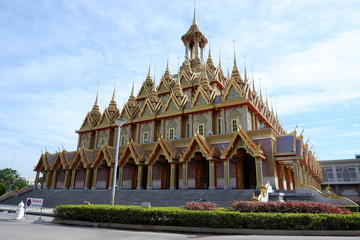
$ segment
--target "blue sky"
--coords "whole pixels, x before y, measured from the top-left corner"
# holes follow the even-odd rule
[[[0,168],[11,167],[18,170],[23,176],[34,176],[33,168],[45,148],[52,153],[63,147],[69,151],[76,150],[77,135],[74,131],[79,128],[87,112],[91,109],[99,85],[99,104],[102,111],[108,106],[116,81],[116,99],[119,107],[127,101],[131,88],[131,82],[135,78],[135,89],[139,89],[146,76],[151,56],[151,72],[159,80],[169,58],[170,70],[174,74],[184,58],[184,48],[180,38],[191,26],[194,1],[141,0],[137,1],[114,0],[70,1],[13,0],[0,2]],[[248,73],[253,71],[256,86],[276,105],[280,120],[287,131],[292,131],[298,123],[300,132],[304,126],[305,139],[309,138],[319,160],[354,158],[354,154],[360,153],[360,2],[347,0],[340,1],[324,0],[308,1],[196,0],[197,23],[210,42],[212,57],[218,62],[220,52],[223,69],[232,68],[234,38],[238,65],[242,65],[245,54]]]

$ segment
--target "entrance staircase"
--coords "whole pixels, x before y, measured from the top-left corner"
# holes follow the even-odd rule
[[[193,201],[196,199],[201,199],[218,204],[219,207],[230,207],[231,202],[234,200],[250,200],[255,189],[243,190],[217,190],[116,190],[115,205],[139,205],[143,202],[150,202],[151,206],[158,207],[171,207],[184,206],[186,202]],[[93,204],[110,204],[111,200],[111,190],[65,190],[55,189],[51,190],[35,189],[23,195],[11,198],[1,202],[0,204],[13,205],[19,204],[22,200],[25,202],[27,198],[44,198],[43,207],[47,207],[52,208],[58,205],[83,204],[85,200]]]

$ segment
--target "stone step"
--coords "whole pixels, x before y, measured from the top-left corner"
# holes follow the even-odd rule
[[[196,199],[203,199],[207,201],[215,203],[222,207],[229,207],[233,200],[250,200],[254,191],[255,190],[116,190],[115,204],[122,205],[139,205],[143,202],[149,202],[153,206],[184,206],[186,202],[193,201]],[[44,190],[34,189],[34,190],[26,194],[3,201],[2,204],[16,205],[23,200],[25,202],[27,198],[44,198],[44,207],[54,207],[58,205],[71,204],[83,204],[85,200],[93,204],[110,204],[111,200],[111,190]]]

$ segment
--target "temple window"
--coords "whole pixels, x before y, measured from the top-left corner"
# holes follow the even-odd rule
[[[87,141],[83,141],[82,146],[83,148],[87,148],[88,141],[87,143]]]
[[[149,142],[149,138],[150,132],[149,131],[145,131],[144,133],[143,131],[143,143],[148,143]]]
[[[120,145],[123,146],[125,145],[125,135],[121,135],[120,140]]]
[[[217,123],[217,131],[216,129],[217,134],[221,134],[222,132],[222,118],[220,117],[218,117],[216,121]]]
[[[168,131],[168,139],[171,140],[175,139],[175,133],[174,135],[175,131],[175,128],[169,128]]]
[[[186,124],[186,138],[190,138],[190,124],[188,121]]]
[[[205,124],[198,124],[197,126],[199,134],[203,136],[204,136],[205,130]]]
[[[98,147],[100,147],[104,145],[105,145],[106,141],[105,137],[102,137],[99,142],[100,143]]]
[[[231,132],[234,132],[238,130],[239,119],[235,118],[237,119],[231,119]]]

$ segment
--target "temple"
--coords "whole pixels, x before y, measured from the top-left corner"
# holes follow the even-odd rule
[[[91,111],[86,116],[79,130],[75,131],[78,135],[78,143],[76,152],[63,150],[53,154],[47,152],[43,153],[34,169],[36,173],[36,184],[46,189],[107,189],[112,187],[114,171],[118,171],[117,186],[122,189],[256,189],[268,182],[277,190],[291,190],[300,185],[309,185],[321,190],[322,174],[321,167],[307,143],[303,141],[303,135],[295,130],[287,133],[279,122],[276,111],[255,87],[254,80],[248,78],[245,67],[242,75],[238,69],[235,51],[231,73],[225,74],[221,66],[221,59],[216,66],[212,58],[210,48],[206,58],[203,53],[208,41],[198,26],[194,10],[193,20],[189,29],[181,38],[185,48],[185,54],[183,62],[176,73],[171,73],[168,64],[158,84],[151,78],[151,67],[136,96],[134,92],[134,84],[126,104],[119,109],[115,99],[115,89],[108,107],[100,113],[97,95]],[[120,146],[119,155],[115,156],[117,131],[120,131]],[[119,130],[114,121],[117,117],[127,120]],[[115,161],[118,161],[118,168],[114,169]]]

